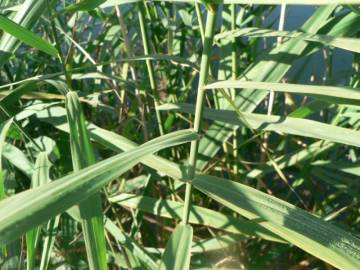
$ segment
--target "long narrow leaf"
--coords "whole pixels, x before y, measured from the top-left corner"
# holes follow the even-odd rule
[[[49,174],[50,164],[48,160],[46,152],[41,152],[36,160],[34,172],[32,178],[32,188],[39,187],[49,182]],[[40,227],[36,227],[26,232],[26,238],[27,260],[27,269],[30,270],[34,269],[35,265],[36,251],[37,242],[39,237],[40,231]]]
[[[258,236],[271,241],[283,242],[283,240],[267,230],[258,225],[241,218],[235,218],[207,208],[196,206],[192,206],[190,210],[189,221],[190,223],[204,225],[216,229],[226,231],[232,233],[239,234],[239,233],[251,236]],[[123,193],[119,195],[109,198],[111,202],[116,203],[124,207],[129,207],[133,209],[138,209],[147,213],[150,213],[158,216],[180,220],[183,209],[183,203],[166,200],[157,200],[154,198]]]
[[[307,41],[318,42],[328,46],[336,47],[354,52],[360,52],[360,39],[352,38],[335,37],[324,35],[319,35],[299,32],[281,31],[276,31],[269,29],[265,29],[253,27],[249,27],[221,33],[214,37],[217,40],[223,40],[230,39],[236,37],[242,36],[255,37],[274,37],[301,38]]]
[[[90,269],[107,269],[106,252],[106,244],[104,230],[102,208],[100,193],[96,193],[79,204],[79,208],[81,217],[87,255]],[[70,130],[70,141],[72,160],[74,171],[78,171],[87,167],[95,163],[95,157],[89,137],[84,117],[78,96],[75,92],[69,92],[66,96],[66,106],[68,119]]]
[[[244,125],[253,129],[280,132],[307,137],[320,139],[354,146],[360,147],[360,132],[358,131],[335,126],[318,122],[317,121],[281,116],[271,116],[267,115],[243,112],[240,118],[235,111],[222,110],[217,110],[205,108],[204,113],[205,118],[230,124],[236,126]],[[159,107],[159,109],[173,109],[188,113],[194,113],[194,106],[190,104],[166,104]],[[347,137],[342,135],[347,134]]]
[[[248,89],[258,89],[271,91],[293,93],[305,95],[325,96],[337,98],[340,98],[340,102],[342,99],[355,100],[360,101],[360,90],[347,87],[321,86],[310,85],[296,84],[280,83],[260,82],[240,80],[229,80],[225,81],[214,82],[204,87],[206,89],[229,88]],[[360,104],[360,102],[357,103]]]
[[[197,139],[197,135],[187,129],[179,132],[172,133],[162,136],[134,149],[97,163],[84,169],[37,188],[20,193],[4,200],[0,202],[0,245],[14,241],[18,237],[24,232],[63,212],[72,206],[79,203],[100,190],[103,186],[141,161],[145,156],[171,146],[177,145]]]
[[[351,269],[355,270],[360,268],[360,240],[345,231],[314,216],[286,202],[272,196],[266,194],[247,186],[228,180],[212,176],[198,175],[192,182],[195,187],[217,201],[248,218],[260,223],[264,226],[300,248],[340,269]]]
[[[24,28],[12,21],[5,17],[1,15],[0,16],[0,29],[8,33],[30,46],[38,49],[50,55],[55,56],[58,54],[57,49],[47,42],[30,31]]]
[[[192,243],[193,230],[191,226],[187,224],[179,224],[171,235],[170,239],[167,244],[158,269],[161,270],[165,270],[169,269],[176,270],[185,270],[189,269],[190,265],[190,260],[191,254],[190,254]]]

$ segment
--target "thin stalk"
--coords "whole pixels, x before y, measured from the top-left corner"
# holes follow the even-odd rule
[[[200,132],[201,123],[202,117],[205,94],[205,89],[203,89],[208,77],[209,65],[210,60],[214,34],[215,30],[215,25],[217,9],[217,4],[209,6],[206,23],[205,30],[205,37],[201,62],[196,104],[195,113],[194,125],[193,130],[198,133]],[[195,175],[197,157],[198,151],[199,141],[197,140],[191,143],[189,162],[189,179],[191,180]],[[182,221],[184,225],[188,223],[192,189],[192,185],[188,182],[186,185],[185,201],[184,204],[183,217]]]
[[[155,78],[153,64],[152,66],[152,62],[150,59],[146,59],[146,62],[150,84],[151,91],[154,97],[154,103],[156,116],[160,135],[164,135],[164,131],[163,127],[161,114],[158,108],[160,104],[159,101],[160,101]],[[144,3],[139,3],[138,5],[139,9],[138,10],[138,14],[141,32],[142,40],[144,51],[144,55],[146,56],[150,54],[149,51],[149,47],[148,40],[149,40],[147,28],[145,24],[145,8]]]
[[[168,35],[168,55],[173,55],[174,35],[174,30],[176,26],[175,21],[176,23],[176,9],[175,11],[176,6],[169,3],[167,4],[169,14],[168,15],[169,24]]]
[[[124,43],[126,52],[128,56],[128,57],[133,58],[134,56],[130,42],[127,35],[127,28],[122,15],[121,10],[119,6],[115,6],[115,9],[117,17],[119,22],[122,35],[124,39]],[[142,127],[144,136],[144,140],[147,141],[149,137],[148,132],[146,119],[145,114],[145,106],[143,103],[142,98],[142,94],[136,85],[135,90],[135,95],[137,100],[139,104],[139,109]],[[137,84],[138,81],[134,66],[132,63],[129,63],[131,76],[137,86]]]
[[[278,29],[279,31],[283,31],[284,30],[286,11],[286,4],[282,4],[281,7],[279,22],[279,26]],[[268,102],[267,115],[272,115],[273,107],[275,99],[275,92],[270,90]],[[262,162],[265,159],[266,153],[268,146],[268,133],[265,133],[264,136],[263,149],[261,157]],[[277,46],[280,46],[282,42],[282,37],[278,37],[277,42]]]
[[[201,11],[201,7],[199,3],[195,2],[195,8],[198,21],[200,32],[202,42],[204,45],[205,37],[205,32],[204,28],[202,12]]]
[[[281,9],[279,21],[279,25],[278,29],[279,31],[283,31],[284,30],[286,11],[286,4],[282,4],[281,7]],[[270,91],[269,98],[268,110],[267,114],[270,115],[272,114],[273,106],[275,98],[275,93],[274,91]],[[282,41],[282,37],[278,37],[277,42],[277,46],[281,45]]]
[[[66,66],[66,61],[62,52],[60,39],[59,38],[56,30],[55,21],[55,16],[52,11],[52,9],[50,6],[49,1],[47,1],[47,8],[50,22],[52,34],[52,37],[55,42],[55,46],[58,51],[59,60],[60,60],[63,70],[67,84],[70,90],[74,90],[72,88],[72,85],[71,74]],[[64,95],[67,93],[63,93]]]
[[[233,132],[233,155],[234,161],[233,166],[233,170],[234,180],[238,180],[239,176],[238,161],[238,128],[235,128]],[[237,79],[237,65],[238,67],[237,58],[237,52],[236,39],[235,37],[231,40],[232,46],[232,54],[231,52],[232,60],[232,79],[235,80]],[[236,28],[236,6],[237,5],[233,4],[230,6],[231,14],[231,30],[235,30]],[[233,90],[231,92],[233,101],[235,101],[235,89],[231,89]]]
[[[195,8],[199,26],[200,33],[202,44],[204,47],[205,37],[205,31],[204,27],[202,11],[201,10],[201,6],[199,3],[195,2]],[[212,89],[212,92],[214,100],[214,105],[216,109],[220,109],[220,104],[218,96],[217,97],[215,89]],[[209,76],[213,78],[214,76],[213,71],[213,67],[210,66],[209,72]]]

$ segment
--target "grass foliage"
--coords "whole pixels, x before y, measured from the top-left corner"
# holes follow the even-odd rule
[[[147,1],[143,0],[27,0],[21,1],[5,0],[0,2],[0,123],[0,269],[149,269],[153,270],[218,269],[360,269],[360,182],[359,150],[360,144],[360,38],[360,0],[198,0]],[[297,5],[313,5],[312,14],[291,31],[287,26],[288,12],[297,12],[304,8]]]

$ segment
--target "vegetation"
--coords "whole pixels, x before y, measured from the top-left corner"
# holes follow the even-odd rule
[[[360,0],[176,0],[156,1],[134,0],[23,0],[2,0],[0,4],[0,66],[1,126],[0,141],[0,269],[7,269],[278,269],[360,269],[360,181],[359,149],[360,145],[360,38]],[[311,5],[317,5],[310,16],[295,31],[286,27],[288,5]]]

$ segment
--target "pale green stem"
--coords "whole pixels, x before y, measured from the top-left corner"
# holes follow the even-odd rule
[[[154,99],[155,111],[159,129],[160,135],[164,135],[164,131],[162,123],[162,119],[161,114],[158,108],[160,104],[159,103],[159,94],[157,90],[157,87],[154,73],[154,69],[152,63],[150,59],[147,59],[146,62],[150,84],[151,91],[154,97]],[[149,55],[149,46],[148,41],[149,39],[147,31],[147,28],[145,24],[145,10],[144,3],[139,3],[138,8],[139,6],[138,13],[139,21],[140,25],[142,40],[144,51],[145,56]]]
[[[202,11],[201,10],[201,6],[199,3],[195,2],[195,8],[198,21],[199,27],[202,43],[204,46],[205,38],[205,31],[204,27]],[[220,105],[218,97],[216,94],[215,89],[212,89],[212,93],[214,98],[214,104],[216,109],[220,109]],[[212,70],[212,68],[210,68],[209,73],[210,76],[213,77]]]
[[[195,2],[195,8],[198,21],[201,37],[202,42],[204,45],[205,37],[205,32],[203,22],[203,18],[201,10],[201,7],[199,3]]]
[[[208,78],[209,62],[211,55],[211,51],[213,42],[213,38],[215,30],[215,25],[217,9],[217,6],[211,5],[208,11],[205,29],[205,37],[202,56],[201,61],[196,104],[195,113],[194,125],[193,130],[198,133],[200,132],[203,109],[204,100],[205,96],[205,91],[203,88]],[[198,140],[191,142],[189,162],[189,174],[188,176],[190,180],[194,178],[195,174],[199,142]],[[182,219],[183,224],[187,224],[188,222],[191,199],[192,185],[188,182],[186,185],[185,203],[184,204],[183,221]]]
[[[233,156],[234,160],[233,167],[233,172],[235,180],[238,180],[238,128],[235,128],[233,132]],[[235,80],[237,79],[237,65],[238,67],[237,58],[237,53],[236,38],[234,37],[231,42],[232,44],[232,79]],[[236,28],[236,6],[237,5],[233,4],[230,6],[231,12],[231,30],[235,30]],[[234,102],[235,100],[235,89],[232,89],[232,98]]]
[[[282,4],[281,7],[279,22],[279,26],[278,29],[279,31],[283,31],[284,30],[286,11],[286,4]],[[275,98],[275,93],[274,91],[270,91],[269,97],[269,101],[268,110],[267,114],[270,115],[272,114],[273,106]],[[279,37],[277,40],[277,46],[281,45],[282,41],[282,37]]]
[[[279,22],[279,26],[278,29],[279,31],[283,31],[284,30],[286,11],[286,4],[282,4],[281,7]],[[270,90],[268,102],[267,115],[272,115],[273,107],[275,100],[275,92]],[[267,151],[268,145],[268,133],[264,133],[264,139],[262,151],[263,153],[261,157],[261,161],[262,160],[265,158],[265,152]],[[277,40],[277,46],[281,45],[282,41],[282,39],[280,36]]]

